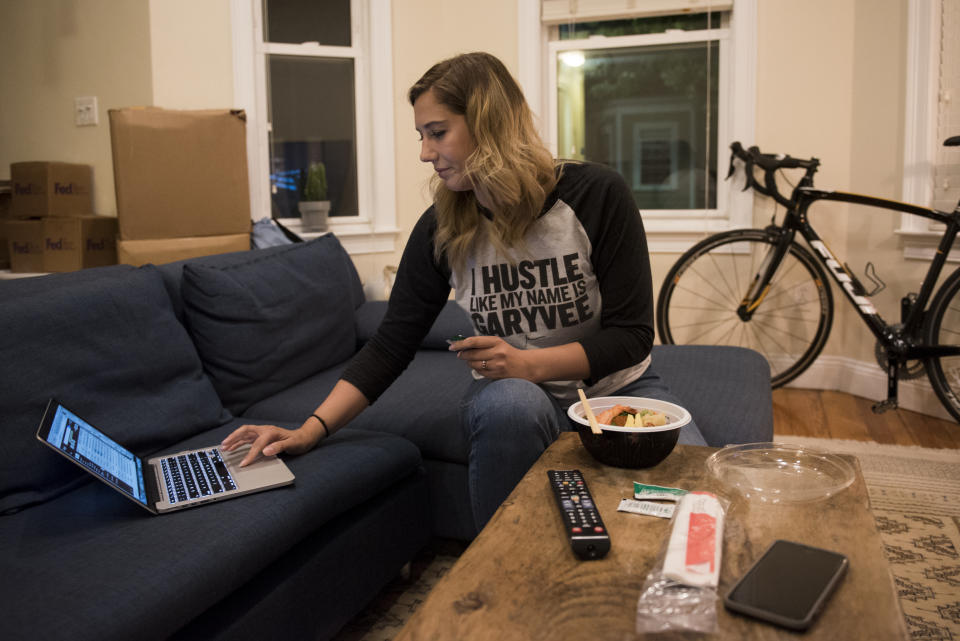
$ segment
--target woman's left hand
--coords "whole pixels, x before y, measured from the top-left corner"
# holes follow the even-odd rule
[[[457,356],[484,377],[491,379],[520,378],[536,383],[554,380],[584,380],[590,377],[590,366],[582,346],[576,342],[551,347],[524,350],[514,347],[498,336],[482,336],[469,337],[451,344],[449,350],[457,352]]]
[[[529,365],[526,351],[515,348],[501,338],[494,336],[474,336],[452,344],[449,349],[457,352],[457,357],[462,360],[484,377],[492,379],[513,378],[521,378],[534,381],[534,375]]]

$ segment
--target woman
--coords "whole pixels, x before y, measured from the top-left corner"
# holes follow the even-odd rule
[[[421,142],[420,160],[433,165],[433,205],[420,217],[405,248],[384,319],[375,336],[359,351],[327,398],[297,431],[271,426],[242,426],[223,441],[227,451],[251,442],[244,465],[262,454],[303,453],[351,420],[384,391],[405,368],[454,288],[457,303],[469,312],[478,335],[452,343],[450,349],[471,369],[475,380],[461,402],[461,423],[469,441],[469,478],[472,509],[479,530],[543,450],[570,426],[565,412],[583,386],[588,396],[631,395],[674,400],[648,367],[653,335],[653,307],[650,269],[644,232],[631,192],[617,173],[595,164],[556,163],[535,132],[532,115],[516,82],[498,59],[484,52],[460,55],[434,65],[408,92]],[[694,424],[681,431],[681,443],[705,444]]]

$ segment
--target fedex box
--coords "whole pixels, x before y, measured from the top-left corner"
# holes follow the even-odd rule
[[[5,226],[2,224],[4,219],[9,217],[11,195],[9,181],[0,181],[0,269],[10,269],[9,250],[9,244],[7,238]]]
[[[11,215],[17,218],[23,218],[43,216],[69,216],[88,215],[93,213],[92,179],[92,165],[59,162],[41,161],[39,162],[19,162],[10,164],[11,178]]]
[[[119,228],[121,240],[137,240],[250,234],[251,226],[246,150],[245,113],[241,110],[178,111],[155,108],[126,108],[109,111]]]
[[[43,219],[43,272],[63,272],[115,264],[117,260],[117,221],[116,217],[98,216],[85,216],[81,217],[48,217]]]
[[[44,271],[43,257],[44,228],[42,219],[10,219],[2,222],[9,252],[10,266],[11,272],[18,273],[39,273]]]

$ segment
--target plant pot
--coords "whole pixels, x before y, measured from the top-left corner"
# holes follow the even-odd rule
[[[304,231],[326,231],[328,227],[328,216],[331,204],[329,200],[324,201],[302,201],[298,203],[298,207],[302,220],[302,227]]]

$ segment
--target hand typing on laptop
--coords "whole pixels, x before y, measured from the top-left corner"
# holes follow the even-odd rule
[[[240,463],[241,467],[249,465],[261,455],[272,456],[282,453],[301,454],[313,448],[320,440],[329,436],[365,409],[370,404],[359,388],[341,379],[320,406],[304,422],[299,429],[291,430],[272,425],[244,425],[233,432],[222,441],[221,448],[225,451],[230,452],[245,444],[250,444],[250,450]]]
[[[232,433],[222,441],[221,448],[225,451],[230,452],[245,444],[251,444],[250,450],[241,462],[239,466],[244,467],[256,460],[259,455],[271,456],[284,452],[292,454],[301,454],[313,448],[317,443],[322,435],[322,429],[314,433],[305,426],[295,430],[291,430],[272,425],[243,425]]]

